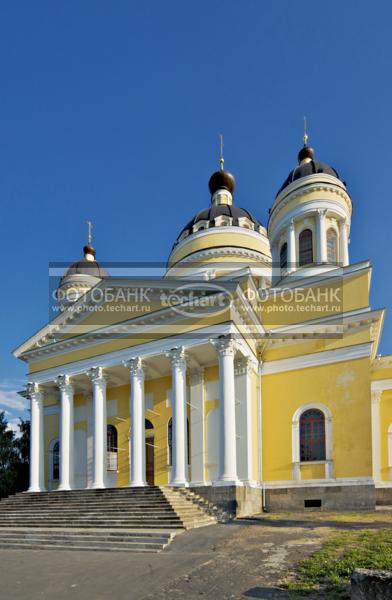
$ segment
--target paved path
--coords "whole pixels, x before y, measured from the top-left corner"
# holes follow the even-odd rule
[[[333,522],[326,519],[290,515],[290,518],[280,518],[274,521],[258,519],[225,525],[215,525],[180,534],[164,552],[157,554],[64,551],[0,550],[0,598],[16,600],[105,600],[186,600],[200,598],[216,600],[256,598],[273,599],[288,599],[291,595],[278,587],[280,579],[293,570],[298,561],[319,547],[326,534],[332,529],[358,528],[358,523]],[[372,527],[385,525],[372,523]]]

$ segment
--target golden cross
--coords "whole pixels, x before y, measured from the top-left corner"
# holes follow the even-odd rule
[[[220,170],[224,171],[224,162],[223,151],[224,145],[223,134],[221,133],[219,134],[220,142]]]
[[[307,146],[308,137],[307,132],[307,119],[305,115],[304,118],[304,137],[303,135],[304,146]]]
[[[87,221],[88,229],[88,245],[91,245],[92,241],[92,225],[91,221]]]

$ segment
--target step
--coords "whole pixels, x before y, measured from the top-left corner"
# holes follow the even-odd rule
[[[15,549],[20,550],[20,549],[43,550],[73,550],[77,549],[79,551],[98,551],[105,552],[112,551],[143,552],[157,552],[164,549],[164,545],[158,545],[157,548],[147,544],[131,544],[122,546],[116,545],[103,547],[98,545],[78,546],[43,543],[32,544],[11,542],[13,543],[0,543],[0,549]]]

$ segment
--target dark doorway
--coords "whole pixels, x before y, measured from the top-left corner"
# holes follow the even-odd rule
[[[150,420],[145,419],[145,424],[146,446],[146,477],[148,485],[154,485],[154,437],[153,426]]]

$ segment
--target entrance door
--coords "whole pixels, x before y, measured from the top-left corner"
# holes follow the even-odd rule
[[[154,436],[149,435],[146,439],[146,477],[148,485],[154,485]]]

